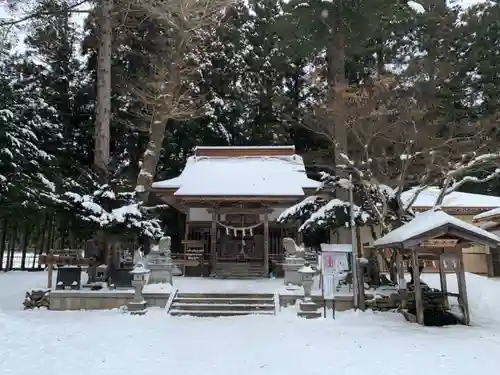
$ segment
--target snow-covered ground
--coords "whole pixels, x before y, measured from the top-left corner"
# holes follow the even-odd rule
[[[21,311],[21,303],[26,290],[45,285],[45,273],[11,272],[0,274],[0,374],[30,375],[37,373],[54,375],[79,374],[115,375],[132,374],[136,371],[142,374],[172,373],[179,375],[283,374],[290,375],[354,374],[367,371],[382,375],[389,374],[421,375],[425,372],[456,375],[494,372],[498,365],[497,357],[500,350],[500,282],[473,275],[467,277],[474,326],[468,327],[427,328],[407,323],[400,315],[391,313],[353,312],[337,313],[337,319],[304,320],[297,318],[292,307],[274,316],[252,316],[229,318],[175,318],[168,316],[160,309],[151,309],[146,316],[129,316],[116,311],[83,312]],[[438,283],[438,275],[425,275],[424,280],[433,285]],[[457,285],[451,274],[448,281],[452,289]]]

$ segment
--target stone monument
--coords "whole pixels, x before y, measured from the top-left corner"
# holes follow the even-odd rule
[[[145,256],[146,260],[145,265],[151,272],[149,280],[149,284],[162,283],[167,283],[172,284],[172,274],[173,266],[171,256],[171,239],[168,235],[160,239],[158,246],[153,246],[149,254]]]
[[[287,285],[292,284],[290,285],[302,286],[302,277],[297,271],[305,265],[305,257],[304,259],[305,252],[302,248],[298,247],[293,239],[286,236],[283,240],[283,245],[285,249],[286,255],[285,261],[283,265],[284,275],[284,284]]]

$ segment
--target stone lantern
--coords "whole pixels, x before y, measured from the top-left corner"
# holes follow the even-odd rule
[[[132,301],[127,304],[128,309],[131,314],[146,314],[146,307],[147,303],[144,299],[142,292],[144,287],[148,283],[150,275],[150,270],[144,267],[143,263],[138,263],[130,273],[133,275],[132,284],[135,289],[134,297]]]
[[[314,277],[316,274],[318,272],[311,267],[312,266],[306,265],[302,267],[297,271],[301,276],[302,285],[304,289],[304,293],[305,299],[306,301],[311,300],[311,296],[312,288],[314,281]]]
[[[321,312],[318,311],[318,307],[311,297],[312,288],[314,281],[314,276],[316,275],[317,271],[310,266],[306,264],[297,271],[300,276],[302,281],[302,285],[304,289],[304,301],[299,303],[299,310],[297,313],[298,316],[303,318],[312,319],[321,317]]]

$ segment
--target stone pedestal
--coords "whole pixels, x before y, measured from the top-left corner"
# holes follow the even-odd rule
[[[315,302],[311,301],[308,301],[304,302],[300,302],[299,306],[299,310],[297,314],[298,316],[303,318],[310,319],[320,318],[323,314],[319,311],[319,307]]]
[[[298,271],[300,269],[305,265],[305,259],[296,257],[287,257],[283,265],[284,275],[284,285],[289,285],[290,284],[300,286],[302,285],[302,278]]]
[[[147,256],[147,261],[146,266],[151,272],[149,280],[149,284],[166,283],[173,284],[172,275],[173,267],[170,248],[171,242],[171,238],[167,236],[161,239],[158,247],[152,250]]]
[[[144,315],[147,311],[147,303],[144,298],[142,294],[143,286],[144,288],[143,282],[134,280],[132,283],[135,289],[134,299],[130,302],[127,303],[127,308],[131,315]]]

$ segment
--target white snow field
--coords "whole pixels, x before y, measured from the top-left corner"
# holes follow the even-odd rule
[[[437,374],[492,374],[498,366],[500,350],[500,281],[468,274],[467,279],[474,326],[451,326],[444,328],[421,327],[404,321],[403,317],[395,313],[351,312],[337,313],[337,319],[302,320],[296,317],[294,307],[283,310],[276,316],[251,316],[228,318],[214,318],[170,317],[161,309],[150,309],[146,316],[128,316],[119,311],[104,311],[54,312],[43,310],[22,311],[21,304],[27,289],[45,286],[45,272],[31,273],[18,271],[0,274],[0,374],[31,375],[36,374],[59,375],[127,375],[131,374],[220,375],[285,375],[362,374],[366,371],[380,375],[402,374],[408,375]],[[432,285],[438,284],[438,276],[430,273],[423,278]],[[451,290],[456,287],[455,278],[450,275],[448,282]],[[193,290],[195,283],[203,284],[204,280],[185,282]]]

